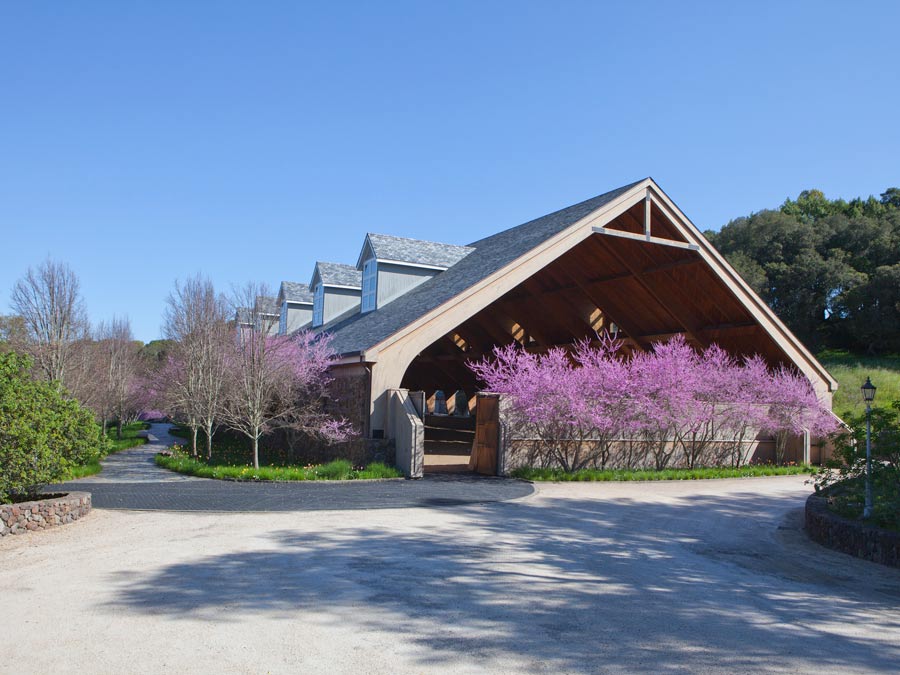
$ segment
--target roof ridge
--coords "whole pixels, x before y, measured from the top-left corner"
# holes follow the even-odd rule
[[[611,202],[646,179],[642,179],[479,240],[465,248],[475,248],[453,265],[408,291],[382,308],[364,314],[358,313],[325,328],[333,337],[332,348],[339,354],[357,353],[378,344],[401,329],[492,274],[607,203]]]
[[[579,209],[591,202],[598,201],[605,201],[614,193],[624,192],[632,188],[642,182],[650,178],[644,178],[595,196],[556,210],[539,217],[500,231],[478,240],[467,245],[469,247],[477,247],[477,245],[495,237],[505,234],[517,229],[525,227],[535,222],[555,216],[571,210]]]
[[[371,232],[367,232],[367,237],[375,236],[414,242],[420,243],[433,244],[458,248],[472,248],[467,245],[455,244],[439,241],[429,239],[429,240],[383,233]]]

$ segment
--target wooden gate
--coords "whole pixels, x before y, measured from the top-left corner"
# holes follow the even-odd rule
[[[497,475],[498,465],[498,455],[500,436],[499,409],[499,396],[495,394],[478,394],[476,404],[476,418],[475,441],[469,464],[470,470],[485,475]]]

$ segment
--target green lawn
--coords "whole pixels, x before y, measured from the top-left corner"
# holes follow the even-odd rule
[[[877,389],[876,397],[873,407],[889,407],[892,402],[900,400],[900,355],[872,356],[854,354],[844,351],[829,350],[819,354],[818,359],[839,383],[839,390],[834,394],[833,411],[840,416],[849,411],[854,414],[864,413],[865,409],[860,390],[868,375]]]
[[[773,465],[749,465],[738,468],[722,467],[704,467],[692,469],[636,470],[610,470],[588,469],[568,473],[560,469],[546,469],[522,467],[514,470],[511,475],[514,477],[534,481],[583,482],[604,481],[639,481],[686,480],[753,477],[783,475],[816,474],[816,468],[806,465],[777,466]]]
[[[206,478],[251,481],[306,481],[398,478],[403,476],[396,468],[379,463],[372,463],[365,467],[353,467],[348,460],[335,460],[326,464],[302,467],[298,466],[262,466],[258,469],[245,465],[209,464],[202,460],[195,459],[181,452],[170,454],[157,454],[155,458],[157,465],[177,472]]]
[[[73,466],[68,469],[65,477],[60,480],[64,481],[72,480],[82,478],[96,474],[103,470],[99,461],[81,465]]]
[[[109,453],[112,454],[130,448],[139,446],[147,443],[147,438],[138,434],[150,428],[148,423],[139,421],[123,425],[122,439],[117,439],[116,434],[117,434],[115,425],[110,426],[107,431],[107,437],[110,443],[109,448]]]

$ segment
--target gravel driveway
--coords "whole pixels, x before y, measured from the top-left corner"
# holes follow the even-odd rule
[[[535,673],[897,673],[900,662],[900,573],[823,549],[807,541],[799,527],[801,508],[810,489],[801,476],[694,482],[541,485],[533,496],[499,503],[430,508],[231,514],[97,510],[73,526],[0,540],[0,586],[3,590],[2,673]]]

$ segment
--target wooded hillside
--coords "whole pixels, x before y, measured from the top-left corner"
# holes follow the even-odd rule
[[[828,347],[875,353],[900,352],[900,188],[890,188],[876,199],[830,200],[819,190],[805,190],[794,200],[788,199],[778,210],[765,210],[732,220],[718,232],[706,231],[706,236],[806,345],[815,351]]]

